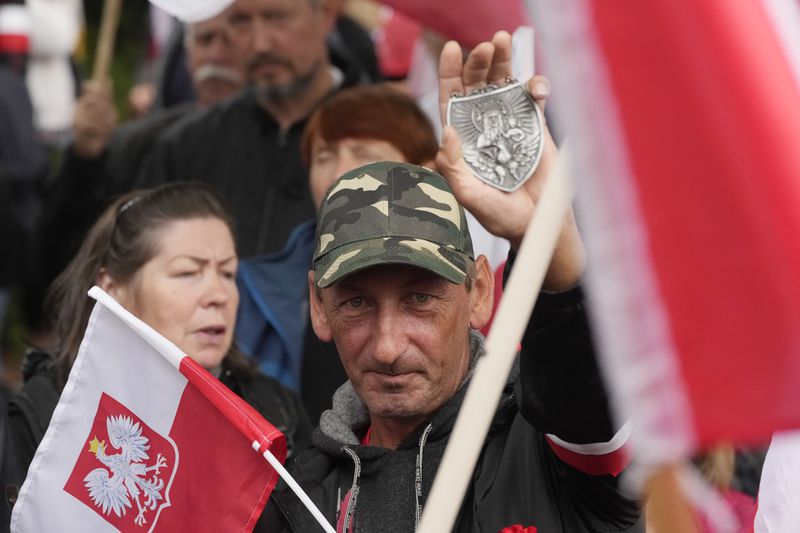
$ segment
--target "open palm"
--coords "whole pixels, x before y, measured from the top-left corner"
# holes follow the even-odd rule
[[[493,234],[508,239],[514,249],[518,248],[530,220],[533,215],[545,181],[555,163],[558,151],[546,125],[544,129],[545,140],[541,159],[532,176],[519,188],[513,192],[501,191],[474,177],[462,154],[461,142],[453,128],[445,125],[441,148],[436,159],[437,168],[447,180],[459,201]],[[511,36],[506,32],[497,32],[491,42],[482,43],[474,48],[463,63],[461,48],[454,40],[447,43],[441,53],[439,69],[439,101],[441,117],[444,125],[448,100],[453,93],[465,94],[489,84],[502,86],[511,75]],[[585,267],[585,253],[574,220],[574,215],[570,211],[554,255],[554,260],[545,282],[545,287],[558,289],[575,283]],[[536,76],[528,82],[528,90],[542,110],[550,90],[549,80],[542,76]]]

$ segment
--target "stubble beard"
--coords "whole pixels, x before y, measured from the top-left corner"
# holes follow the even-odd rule
[[[280,84],[267,82],[259,84],[253,82],[253,88],[258,101],[265,104],[281,104],[298,98],[305,94],[312,85],[318,71],[321,68],[322,60],[312,65],[308,72],[294,76],[289,82]]]

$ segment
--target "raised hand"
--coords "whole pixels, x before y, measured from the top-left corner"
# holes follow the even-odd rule
[[[74,117],[74,134],[73,149],[78,155],[87,159],[93,159],[99,156],[105,148],[117,124],[117,114],[113,104],[111,90],[108,85],[94,81],[88,81],[83,84],[81,94],[76,105]]]
[[[475,178],[463,157],[460,139],[452,127],[445,125],[441,148],[436,160],[437,168],[448,181],[459,201],[491,232],[510,241],[512,248],[519,247],[530,219],[534,212],[545,181],[555,162],[558,151],[545,124],[545,138],[542,156],[538,166],[531,177],[519,189],[510,193],[499,190]],[[452,41],[446,44],[441,55],[439,69],[439,101],[442,120],[444,125],[448,99],[454,93],[465,94],[489,84],[503,86],[511,73],[511,36],[506,32],[497,32],[490,42],[482,43],[473,49],[463,63],[460,45]],[[585,252],[571,210],[562,231],[544,286],[548,290],[560,290],[576,284],[585,267]],[[543,76],[536,76],[528,82],[528,90],[543,111],[546,99],[550,93],[550,82]]]

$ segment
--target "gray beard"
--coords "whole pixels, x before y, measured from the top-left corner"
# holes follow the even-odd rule
[[[312,84],[316,73],[321,66],[321,61],[312,66],[307,73],[298,76],[288,83],[277,85],[262,86],[262,87],[253,85],[254,92],[258,101],[263,103],[280,104],[294,99],[300,96],[307,91]]]

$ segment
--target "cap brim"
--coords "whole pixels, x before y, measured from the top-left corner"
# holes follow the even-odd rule
[[[422,268],[457,284],[463,283],[466,277],[466,266],[471,259],[468,255],[432,242],[419,239],[378,238],[347,244],[332,250],[315,260],[313,267],[316,285],[321,288],[325,288],[350,275],[371,267],[394,264],[402,264]]]

